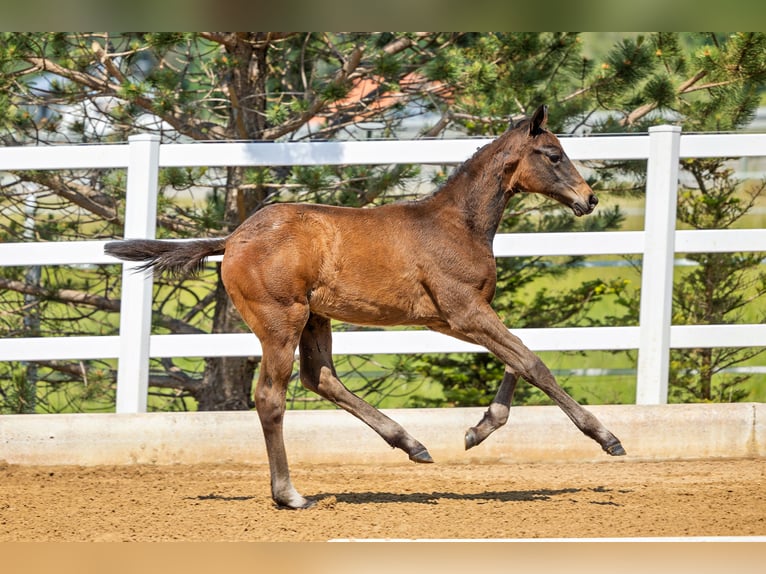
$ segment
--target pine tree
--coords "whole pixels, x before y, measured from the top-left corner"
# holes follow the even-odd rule
[[[577,42],[567,43],[563,37],[560,52],[551,48],[544,62],[568,74],[569,83],[544,82],[551,74],[538,61],[526,60],[504,73],[494,72],[494,78],[522,78],[528,92],[542,94],[541,86],[557,95],[552,115],[559,132],[587,130],[593,133],[643,132],[652,125],[675,122],[690,132],[736,130],[753,118],[766,82],[766,35],[761,33],[709,34],[658,33],[647,36],[626,37],[612,46],[599,62],[583,58]],[[529,303],[515,298],[525,282],[553,272],[565,273],[568,266],[546,268],[543,262],[530,259],[501,260],[496,308],[509,326],[523,327],[594,324],[585,312],[589,305],[610,296],[617,309],[605,319],[610,324],[637,324],[639,292],[628,292],[626,280],[585,284],[569,293],[538,291]],[[717,324],[737,321],[746,304],[765,295],[766,275],[759,270],[764,253],[735,254],[687,254],[698,266],[674,286],[674,324]],[[679,208],[679,223],[701,229],[718,229],[732,226],[748,212],[764,191],[764,183],[740,184],[724,159],[683,161],[681,168],[696,185],[682,190]],[[740,400],[749,394],[741,386],[748,375],[723,375],[722,371],[762,352],[762,348],[742,349],[715,348],[671,351],[670,399],[676,401],[701,400]],[[481,355],[422,356],[411,365],[420,374],[443,383],[444,399],[413,398],[412,404],[442,404],[463,405],[488,404],[503,374],[503,365],[491,356]],[[593,186],[616,190],[615,174],[633,178],[627,189],[644,190],[645,162],[604,162],[590,165],[598,168],[600,179]],[[520,403],[546,401],[542,394],[521,384],[515,396]],[[608,229],[620,223],[621,215],[618,210],[591,221],[594,228]],[[554,231],[550,218],[544,215],[538,220],[536,229]],[[539,39],[516,35],[514,46]],[[519,225],[522,230],[529,220],[509,220]],[[491,98],[471,98],[487,106]],[[513,90],[502,91],[507,98]],[[538,77],[531,70],[543,72]]]
[[[732,129],[751,117],[764,79],[763,34],[710,35],[689,43],[684,35],[664,33],[621,39],[601,60],[584,57],[582,37],[574,33],[171,33],[167,34],[31,33],[3,35],[0,45],[0,138],[5,145],[124,141],[133,132],[156,132],[165,142],[195,140],[300,140],[402,135],[411,117],[431,118],[417,137],[440,137],[452,130],[471,135],[495,135],[543,102],[550,105],[550,126],[555,132],[596,131],[639,131],[669,118],[689,129]],[[277,166],[265,169],[163,169],[157,231],[162,238],[227,234],[254,211],[274,201],[299,200],[359,206],[397,200],[410,183],[429,177],[415,166],[285,168]],[[41,200],[34,231],[38,240],[121,237],[125,179],[120,171],[11,172],[3,183],[1,239],[16,242],[24,235],[22,197],[33,193]],[[0,273],[3,336],[24,336],[24,310],[35,306],[41,334],[113,333],[119,305],[116,269],[44,269],[40,283],[26,281],[22,270],[4,268]],[[258,362],[251,358],[210,359],[196,369],[186,360],[153,361],[150,385],[169,399],[168,408],[187,408],[174,397],[192,396],[202,409],[248,409],[251,381]],[[185,333],[240,330],[244,327],[224,293],[217,270],[211,266],[197,282],[157,281],[153,324],[159,332]],[[619,285],[585,284],[571,293],[539,293],[529,306],[515,294],[535,277],[552,270],[539,259],[502,262],[497,307],[509,324],[528,326],[577,323],[576,304],[558,311],[552,301],[592,301],[623,288]],[[38,409],[81,408],[108,395],[114,379],[113,363],[50,362],[38,365],[50,392]],[[575,229],[575,223],[552,205],[526,200],[511,205],[504,231]],[[590,230],[619,226],[621,215],[616,209],[585,220]],[[173,200],[175,191],[210,188],[206,201],[190,206]],[[18,365],[5,365],[8,380],[18,379]],[[446,165],[430,182],[436,186],[450,169]],[[605,175],[595,186],[611,185]],[[579,262],[571,257],[561,269]]]

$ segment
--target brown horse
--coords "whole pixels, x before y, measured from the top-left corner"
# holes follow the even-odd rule
[[[564,152],[557,137],[545,128],[548,107],[541,106],[530,119],[522,120],[464,162],[438,191],[422,199],[363,209],[301,204],[274,204],[259,210],[226,238],[181,242],[131,240],[108,243],[105,252],[121,259],[146,262],[143,267],[179,274],[194,272],[207,256],[224,254],[221,271],[224,284],[238,311],[263,345],[263,355],[254,399],[263,430],[270,464],[272,497],[279,506],[306,508],[313,503],[299,494],[291,483],[282,429],[286,388],[292,372],[296,347],[300,356],[300,379],[303,385],[361,419],[393,447],[401,448],[415,462],[433,462],[426,448],[397,423],[348,390],[337,377],[331,351],[331,319],[362,325],[418,325],[484,346],[505,363],[505,373],[496,396],[481,421],[465,434],[465,449],[476,446],[506,422],[517,378],[521,377],[545,392],[570,418],[581,431],[596,441],[610,455],[625,455],[619,440],[558,385],[547,366],[506,328],[490,306],[497,284],[492,242],[509,197],[519,192],[538,193],[552,198],[571,208],[577,217],[592,212],[598,200]]]

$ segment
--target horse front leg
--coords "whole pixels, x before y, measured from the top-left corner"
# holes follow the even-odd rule
[[[506,423],[508,419],[510,407],[517,382],[519,378],[506,368],[504,375],[496,394],[480,422],[476,426],[469,428],[465,435],[465,449],[468,450],[481,443],[491,434]]]
[[[541,359],[523,344],[519,338],[512,335],[487,303],[480,299],[473,305],[466,305],[462,307],[470,312],[452,314],[450,326],[454,336],[471,341],[483,346],[498,357],[506,365],[506,369],[512,376],[521,377],[534,386],[540,389],[556,403],[582,432],[597,442],[607,454],[617,456],[626,454],[618,438],[607,429],[595,416],[580,405],[559,386],[553,375]],[[510,390],[510,382],[508,388],[502,389],[505,393]]]
[[[434,462],[426,448],[409,434],[402,426],[356,395],[346,388],[337,376],[333,363],[331,346],[332,340],[330,320],[320,316],[311,314],[300,339],[300,379],[304,386],[357,417],[378,433],[391,447],[399,448],[408,454],[411,461],[421,463],[429,463]]]
[[[591,413],[586,410],[558,385],[548,367],[534,354],[534,358],[530,366],[523,376],[529,383],[537,387],[547,394],[567,415],[582,432],[600,444],[603,450],[608,454],[614,456],[622,456],[626,453],[618,438],[614,435]]]

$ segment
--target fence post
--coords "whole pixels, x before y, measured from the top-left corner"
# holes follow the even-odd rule
[[[678,179],[681,127],[664,125],[649,128],[650,149],[648,158],[645,209],[645,240],[642,269],[640,312],[640,329],[637,374],[636,404],[667,404],[668,388],[670,329],[672,316],[672,300]]]
[[[137,263],[123,263],[119,355],[116,401],[116,413],[145,412],[147,403],[149,364],[149,340],[151,329],[153,278],[151,272],[136,272]],[[126,239],[155,238],[158,185],[160,136],[144,134],[129,137],[129,161],[128,165],[124,233]]]

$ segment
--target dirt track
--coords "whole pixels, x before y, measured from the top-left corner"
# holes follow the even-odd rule
[[[314,509],[292,512],[275,508],[269,498],[267,466],[241,465],[82,467],[50,467],[0,466],[0,541],[321,541],[340,538],[474,538],[714,536],[766,535],[766,459],[665,462],[636,462],[623,459],[594,464],[416,465],[357,466],[295,465],[292,475],[301,493],[319,500]]]

